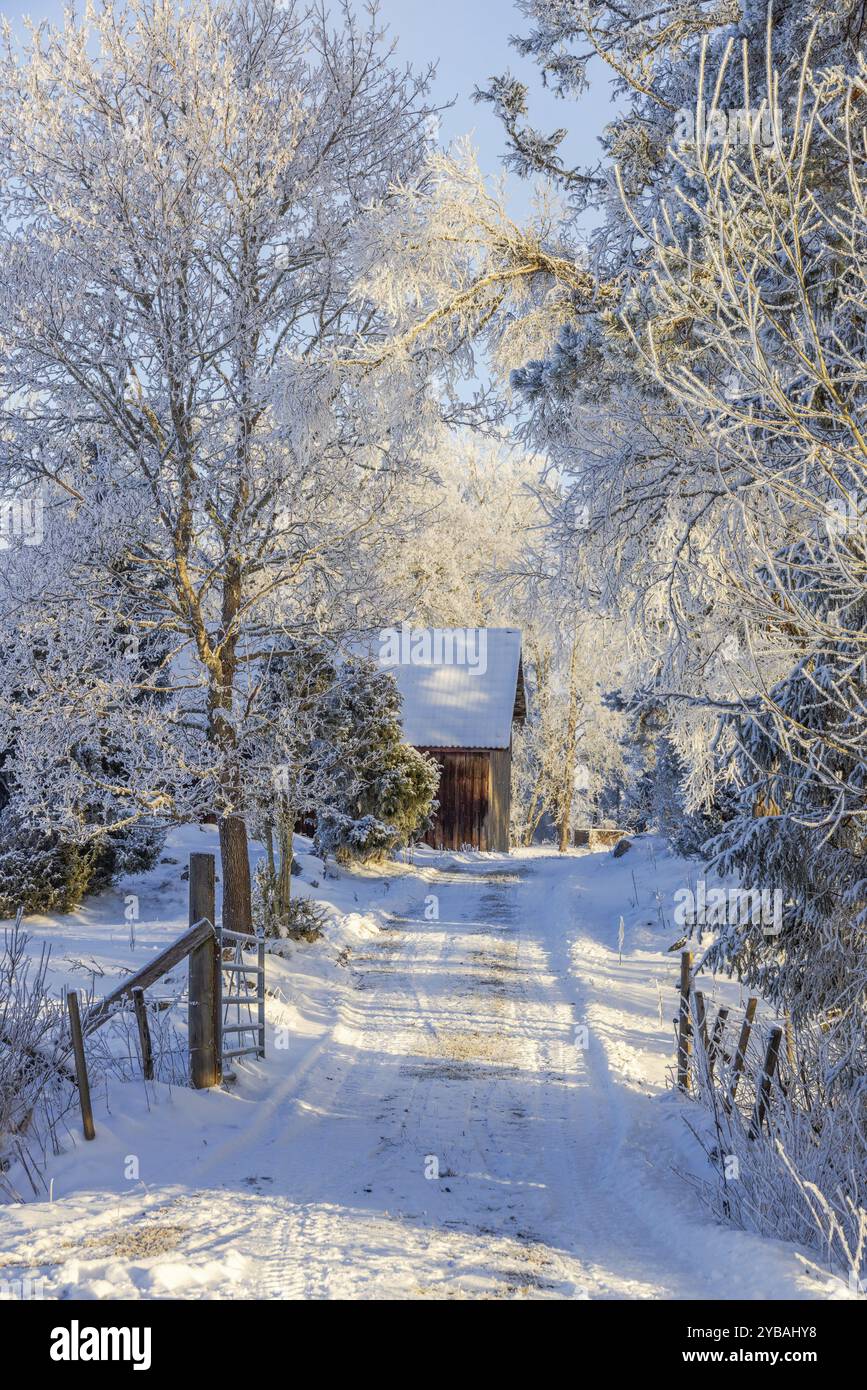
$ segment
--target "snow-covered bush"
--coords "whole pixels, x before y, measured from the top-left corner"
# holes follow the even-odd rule
[[[66,912],[74,909],[88,890],[93,875],[96,851],[93,844],[80,845],[64,839],[55,832],[29,826],[10,806],[0,813],[0,917],[12,917],[21,906],[26,913],[43,912]]]
[[[347,860],[379,858],[420,838],[431,823],[440,773],[435,760],[403,744],[400,720],[400,695],[394,677],[368,660],[355,660],[343,663],[325,700],[325,735],[320,750],[325,766],[329,769],[332,787],[317,810],[316,848],[320,853]]]
[[[13,1148],[36,1191],[33,1174],[38,1168],[40,1152],[48,1146],[58,1152],[57,1126],[75,1097],[64,1060],[62,1007],[57,1000],[49,997],[46,981],[48,954],[45,948],[37,961],[31,956],[30,939],[17,920],[13,927],[4,931],[0,945],[0,1189],[8,1186],[2,1175],[9,1164],[3,1153]]]
[[[664,836],[676,853],[685,857],[703,857],[710,839],[719,833],[734,813],[734,799],[726,786],[716,786],[709,805],[691,806],[686,790],[689,769],[668,736],[663,733],[656,738],[652,751],[652,761],[628,794],[633,806],[640,807],[644,822]]]
[[[771,691],[780,709],[793,718],[816,716],[821,719],[828,751],[825,767],[783,760],[774,717],[760,710],[733,723],[738,745],[733,760],[740,789],[733,817],[705,847],[713,868],[722,875],[736,875],[742,884],[781,890],[783,907],[781,935],[769,940],[750,923],[724,926],[709,954],[708,964],[732,971],[797,1019],[830,1019],[851,1029],[847,1064],[835,1067],[837,1085],[851,1085],[867,1071],[867,940],[867,880],[863,818],[867,809],[867,790],[863,783],[864,766],[846,756],[844,732],[832,752],[843,679],[830,697],[824,699],[813,672],[798,671]],[[831,763],[839,770],[838,786],[827,785]],[[849,661],[841,655],[837,675]]]
[[[141,874],[155,865],[163,849],[167,832],[166,827],[149,821],[139,821],[121,829],[109,832],[96,840],[93,871],[88,887],[88,892],[96,892],[122,877]]]
[[[318,818],[315,840],[317,850],[324,856],[331,855],[345,861],[385,858],[391,848],[399,844],[397,828],[370,814],[359,815],[344,811],[334,805],[323,809]]]
[[[362,806],[372,807],[376,816],[391,827],[394,835],[389,850],[413,844],[430,828],[437,808],[435,797],[440,778],[440,770],[436,760],[403,743],[387,744],[381,750],[379,767],[374,769],[360,802]]]
[[[291,897],[283,898],[278,894],[276,881],[264,859],[257,866],[253,882],[253,918],[255,926],[261,925],[266,937],[286,938],[313,941],[321,935],[325,914],[324,909],[313,900],[298,895]]]
[[[75,909],[86,894],[100,891],[121,875],[141,873],[154,865],[163,846],[166,830],[155,825],[142,823],[75,842],[60,832],[29,824],[12,800],[0,813],[0,918],[13,916],[20,906],[27,912],[67,912]]]
[[[297,895],[291,896],[287,885],[284,891],[280,874],[276,872],[273,864],[266,858],[259,862],[254,873],[252,898],[254,926],[262,929],[267,937],[288,938],[314,940],[321,934],[324,912],[320,906],[311,900]]]

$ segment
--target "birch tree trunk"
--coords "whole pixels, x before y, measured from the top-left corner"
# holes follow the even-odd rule
[[[220,811],[219,830],[223,887],[223,926],[230,931],[247,932],[252,931],[252,889],[249,862],[247,829],[243,814],[243,778],[238,755],[237,738],[233,716],[235,679],[237,674],[237,644],[236,627],[241,598],[240,566],[234,558],[227,561],[223,588],[221,640],[218,645],[215,665],[218,681],[212,691],[211,704],[212,715],[211,730],[221,756],[221,789],[223,804]]]
[[[564,749],[558,825],[560,853],[565,853],[569,846],[572,806],[574,791],[575,763],[578,741],[578,720],[582,701],[579,690],[578,671],[578,636],[576,628],[573,632],[569,674],[569,685],[566,738]]]
[[[278,824],[279,869],[276,885],[276,896],[277,910],[282,920],[288,913],[291,900],[291,880],[292,874],[294,814],[285,804],[281,809]]]

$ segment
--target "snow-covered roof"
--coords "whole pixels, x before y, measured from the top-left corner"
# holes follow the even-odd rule
[[[507,628],[457,629],[426,629],[405,625],[379,641],[378,661],[395,676],[402,698],[402,719],[405,742],[416,747],[443,748],[507,748],[510,743],[513,718],[523,716],[524,708],[520,629]]]

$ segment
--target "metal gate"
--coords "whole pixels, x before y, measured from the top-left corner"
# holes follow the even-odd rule
[[[222,1060],[248,1055],[265,1056],[265,947],[263,934],[250,935],[224,930],[221,935],[223,947],[221,964],[223,975],[222,1006]],[[245,961],[243,956],[254,951],[254,963]],[[231,960],[226,960],[227,948],[232,952]]]

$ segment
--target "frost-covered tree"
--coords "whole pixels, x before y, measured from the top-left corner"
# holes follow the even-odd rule
[[[568,478],[556,522],[562,548],[581,555],[585,598],[626,620],[632,633],[632,691],[648,684],[725,701],[732,696],[730,638],[739,641],[739,602],[724,582],[730,556],[758,555],[731,495],[740,485],[705,439],[683,428],[682,412],[637,350],[635,339],[653,327],[657,349],[674,357],[688,349],[689,320],[666,314],[653,293],[653,228],[679,184],[701,206],[701,180],[686,173],[680,154],[701,131],[717,146],[728,137],[742,144],[753,122],[767,141],[771,109],[792,107],[808,37],[817,63],[851,65],[859,47],[863,21],[858,4],[777,5],[773,8],[778,73],[770,78],[766,55],[766,5],[687,4],[676,7],[529,0],[521,6],[531,30],[516,46],[535,58],[568,109],[586,93],[588,64],[609,69],[618,107],[602,138],[602,160],[596,169],[567,169],[557,154],[564,131],[549,136],[527,125],[526,90],[506,75],[478,94],[494,102],[508,129],[511,161],[521,173],[545,176],[550,186],[524,229],[514,225],[497,190],[487,186],[465,150],[436,158],[425,181],[405,189],[371,222],[368,284],[390,314],[396,333],[395,351],[411,358],[425,350],[444,352],[455,371],[481,343],[529,410],[524,436]],[[699,703],[672,711],[674,737],[696,754],[711,742],[716,715]],[[709,760],[690,757],[691,796],[711,795]],[[674,214],[684,240],[696,227],[696,215],[686,198]],[[582,238],[580,216],[591,205],[596,216],[590,235]],[[373,247],[385,243],[389,254],[373,264]],[[704,42],[707,81],[698,87]],[[401,236],[402,218],[408,219],[414,235]]]
[[[319,627],[328,613],[354,614],[365,585],[371,532],[435,412],[416,368],[362,375],[336,362],[382,336],[383,316],[353,285],[352,227],[364,208],[416,173],[429,147],[425,79],[395,65],[379,32],[375,10],[360,24],[346,2],[331,19],[320,4],[152,0],[108,1],[59,27],[39,26],[22,54],[7,23],[0,72],[0,330],[3,342],[0,466],[3,494],[40,490],[67,542],[28,595],[11,582],[2,593],[3,644],[22,670],[29,656],[42,696],[23,746],[73,747],[94,702],[118,726],[125,682],[142,697],[127,745],[141,766],[110,790],[130,815],[182,814],[207,797],[220,825],[227,926],[249,926],[250,899],[240,741],[257,696],[260,669],[280,647],[281,634]],[[88,606],[87,635],[108,650],[119,618],[138,642],[156,631],[168,640],[158,677],[105,679],[105,667],[82,680],[67,649],[79,606]],[[61,801],[71,802],[70,769],[56,769]]]
[[[684,429],[683,405],[636,344],[652,334],[657,364],[688,365],[698,379],[717,370],[713,358],[697,350],[690,307],[665,303],[655,289],[657,230],[670,227],[673,243],[691,250],[695,274],[677,266],[693,291],[712,287],[719,268],[706,253],[701,222],[710,186],[690,156],[698,148],[767,160],[780,124],[788,136],[797,113],[802,64],[809,48],[813,70],[853,71],[865,38],[862,6],[823,0],[808,4],[686,3],[675,7],[585,0],[565,7],[550,0],[525,0],[526,33],[514,41],[522,54],[533,57],[570,112],[587,95],[589,70],[609,71],[616,108],[601,138],[601,161],[595,169],[568,168],[558,156],[566,129],[549,134],[533,128],[525,87],[506,74],[477,94],[495,105],[508,133],[507,161],[521,173],[545,176],[558,187],[567,209],[558,237],[574,237],[580,215],[591,207],[595,218],[584,240],[583,261],[599,288],[587,311],[564,317],[558,336],[511,377],[530,413],[527,434],[572,480],[556,521],[562,547],[584,555],[586,590],[629,624],[633,666],[626,686],[633,695],[654,686],[659,698],[682,697],[669,711],[673,739],[686,757],[691,799],[712,796],[713,764],[714,703],[737,705],[742,693],[784,672],[785,658],[759,672],[742,630],[742,590],[728,582],[733,568],[748,580],[780,526],[775,506],[743,515],[744,473],[699,430]],[[829,136],[813,131],[813,167],[824,161],[823,186],[844,191],[847,177]],[[761,200],[752,213],[762,222]],[[576,528],[577,515],[591,523]]]
[[[393,527],[391,544],[381,547],[375,563],[383,610],[389,614],[386,626],[405,620],[426,627],[523,626],[527,616],[513,591],[528,545],[545,520],[537,491],[541,463],[498,430],[491,436],[462,429],[441,431],[427,467],[394,496],[394,506],[412,513],[412,525],[404,525],[401,535]]]
[[[787,897],[783,934],[771,946],[750,928],[726,931],[715,952],[798,1016],[823,1015],[841,1036],[840,1075],[852,1081],[863,1062],[867,956],[864,951],[867,733],[867,509],[864,498],[867,454],[861,423],[867,391],[863,346],[867,301],[863,97],[867,89],[867,67],[862,60],[852,74],[811,69],[809,55],[794,125],[773,124],[774,146],[762,156],[753,139],[745,152],[700,141],[682,156],[688,172],[704,191],[692,208],[701,236],[685,245],[672,218],[656,244],[655,292],[661,311],[690,319],[690,351],[673,360],[647,346],[652,366],[689,423],[712,441],[730,478],[741,479],[736,503],[750,547],[730,560],[726,583],[739,605],[743,649],[734,681],[742,706],[724,722],[739,794],[738,812],[711,846],[719,868],[739,871],[745,882],[780,886]],[[828,177],[828,156],[835,151],[840,177]]]
[[[575,829],[603,823],[615,807],[609,794],[623,776],[622,715],[606,699],[618,682],[618,646],[612,628],[586,612],[561,627],[556,620],[558,598],[549,591],[526,625],[523,655],[528,707],[526,723],[516,736],[513,785],[513,828],[517,842],[529,845],[546,817],[555,826],[560,853],[567,851]]]
[[[737,710],[752,691],[783,675],[792,653],[777,622],[773,640],[747,641],[743,596],[766,556],[791,524],[772,496],[759,496],[739,461],[709,441],[707,430],[686,428],[682,400],[674,399],[667,382],[685,361],[697,380],[712,379],[718,358],[696,346],[691,305],[665,303],[656,288],[657,231],[670,218],[673,244],[694,258],[694,274],[683,261],[673,269],[687,280],[690,293],[713,289],[716,265],[703,263],[699,235],[707,192],[700,168],[689,167],[689,151],[701,145],[769,155],[779,111],[796,110],[800,71],[811,30],[813,62],[850,66],[859,47],[860,11],[852,5],[779,6],[773,15],[777,70],[767,61],[766,7],[685,5],[676,9],[581,4],[566,7],[535,0],[522,7],[535,27],[519,47],[536,56],[564,99],[581,96],[591,60],[609,65],[621,107],[602,141],[608,156],[598,171],[566,170],[556,159],[556,144],[521,125],[525,93],[504,79],[487,92],[507,122],[514,162],[552,178],[565,202],[561,217],[539,213],[524,232],[512,226],[495,192],[486,189],[466,156],[439,158],[428,183],[401,194],[416,235],[400,243],[398,204],[383,209],[379,226],[387,241],[392,227],[398,273],[370,276],[395,324],[398,352],[411,355],[423,345],[459,356],[481,340],[503,370],[536,338],[544,350],[510,378],[530,410],[526,436],[550,456],[567,482],[553,522],[563,554],[575,554],[586,600],[618,616],[631,630],[626,695],[648,692],[669,704],[669,736],[684,757],[690,800],[710,799],[719,764],[710,752],[720,711]],[[830,138],[819,128],[813,136],[826,187],[841,190],[846,179]],[[592,196],[603,214],[584,251],[576,250],[576,216]],[[651,334],[654,360],[640,347]],[[814,518],[827,499],[813,501]]]

